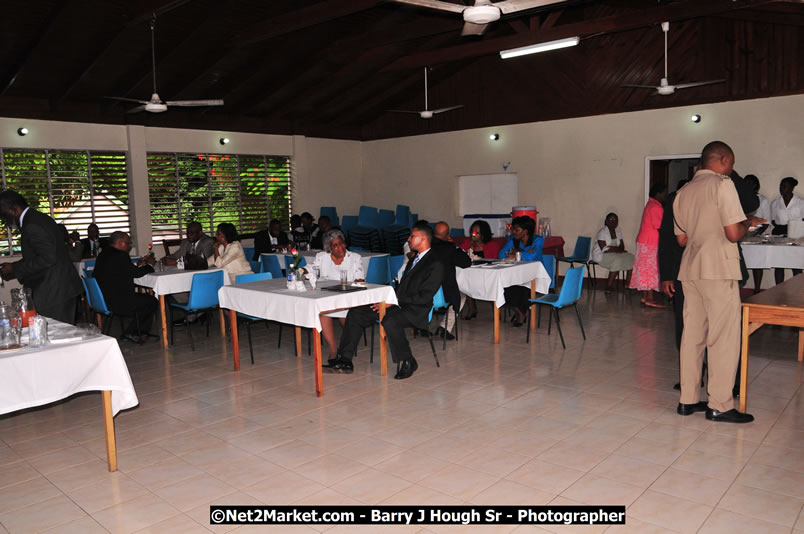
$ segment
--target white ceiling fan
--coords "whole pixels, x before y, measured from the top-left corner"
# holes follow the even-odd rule
[[[472,6],[467,6],[439,0],[392,0],[393,2],[462,14],[465,23],[461,35],[482,35],[489,24],[500,19],[502,15],[506,15],[529,9],[533,9],[562,2],[566,0],[505,0],[494,3],[489,0],[476,0]]]
[[[160,113],[165,111],[170,107],[190,107],[213,106],[220,106],[224,105],[224,101],[220,99],[198,100],[186,100],[164,101],[159,97],[156,87],[155,39],[155,16],[151,21],[150,27],[151,31],[152,72],[153,84],[153,92],[150,100],[142,100],[123,97],[105,97],[110,99],[136,103],[141,104],[129,110],[126,113],[133,113],[143,111],[147,111],[153,113]]]
[[[698,82],[693,82],[681,84],[670,85],[668,79],[668,68],[667,64],[668,50],[668,42],[669,22],[663,22],[661,26],[664,33],[664,77],[660,80],[660,84],[655,86],[628,84],[623,84],[622,87],[631,88],[648,88],[656,90],[654,95],[661,95],[665,96],[674,94],[677,89],[682,89],[713,84],[722,83],[727,80],[721,79]]]
[[[424,67],[424,77],[425,99],[425,103],[424,110],[419,111],[405,110],[387,110],[388,112],[405,113],[414,113],[419,115],[423,119],[429,119],[433,117],[433,115],[465,107],[462,105],[457,105],[438,109],[430,110],[428,106],[428,88],[427,73],[428,67]]]

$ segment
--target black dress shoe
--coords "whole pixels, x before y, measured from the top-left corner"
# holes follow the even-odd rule
[[[702,412],[707,411],[708,407],[706,401],[702,401],[697,403],[691,404],[685,404],[679,403],[677,407],[677,412],[679,415],[686,416],[691,415],[697,412]]]
[[[409,378],[417,370],[418,366],[417,361],[413,358],[402,362],[400,369],[395,378],[400,380]]]
[[[749,414],[740,412],[736,409],[732,409],[725,412],[721,412],[716,410],[708,409],[706,411],[706,419],[716,422],[722,422],[742,424],[754,421],[754,417]]]
[[[455,336],[448,332],[447,331],[445,335],[445,329],[442,327],[438,327],[438,328],[435,333],[435,336],[440,337],[444,337],[446,334],[446,339],[449,340],[454,340]]]
[[[399,378],[399,375],[401,367],[401,362],[397,362],[397,370],[395,375],[394,378],[397,379]]]
[[[339,356],[334,361],[329,359],[327,368],[335,372],[340,372],[348,374],[353,372],[353,365],[350,359]]]

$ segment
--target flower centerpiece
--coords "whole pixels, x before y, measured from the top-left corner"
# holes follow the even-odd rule
[[[298,252],[299,251],[295,248],[294,247],[291,251],[293,259],[293,261],[291,269],[294,271],[298,270],[300,264],[303,258]]]

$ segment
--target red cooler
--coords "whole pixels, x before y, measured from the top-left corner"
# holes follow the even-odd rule
[[[538,211],[535,206],[516,206],[512,208],[512,217],[515,218],[521,216],[528,216],[536,222],[534,223],[538,222]]]

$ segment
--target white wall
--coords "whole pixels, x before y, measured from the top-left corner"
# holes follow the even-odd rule
[[[710,140],[720,139],[730,144],[736,153],[736,169],[742,174],[755,173],[762,181],[762,193],[771,198],[778,196],[778,180],[787,175],[802,177],[804,173],[804,129],[800,126],[804,112],[804,95],[657,110],[497,127],[368,142],[362,143],[364,203],[381,207],[392,207],[397,203],[409,204],[420,216],[431,220],[444,219],[456,226],[462,222],[458,211],[457,176],[466,174],[499,173],[510,162],[507,170],[519,174],[519,205],[537,205],[541,216],[550,216],[553,233],[563,235],[570,251],[578,235],[594,235],[602,225],[605,213],[617,211],[627,245],[632,251],[644,204],[644,163],[647,156],[696,153]],[[703,120],[696,125],[689,119],[694,112],[700,114]],[[490,141],[489,133],[500,133],[499,141]]]

